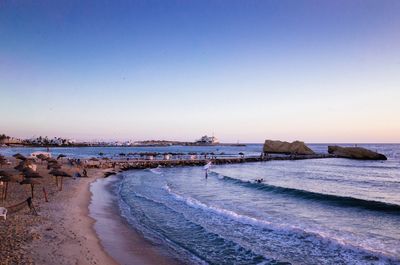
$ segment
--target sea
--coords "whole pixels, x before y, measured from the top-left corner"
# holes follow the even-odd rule
[[[260,162],[237,164],[213,165],[209,168],[207,178],[203,167],[183,167],[134,170],[119,173],[111,189],[118,199],[119,211],[130,227],[152,242],[163,247],[171,255],[187,264],[400,264],[400,144],[359,144],[357,145],[385,154],[389,159],[385,161],[365,161],[337,158]],[[96,156],[101,152],[106,156],[115,157],[122,152],[213,152],[233,156],[241,152],[247,155],[260,155],[262,144],[250,144],[245,146],[190,147],[186,146],[127,148],[53,148],[50,152],[81,158]],[[44,149],[22,148],[0,148],[0,153],[8,155],[19,152],[25,154]],[[327,144],[308,144],[317,153],[327,153]]]

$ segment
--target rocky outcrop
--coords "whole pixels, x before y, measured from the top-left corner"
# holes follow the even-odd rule
[[[387,158],[385,155],[360,147],[348,147],[332,146],[328,146],[328,153],[331,154],[336,155],[337,157],[354,159],[367,160],[387,160]]]
[[[306,146],[304,142],[296,141],[292,142],[292,143],[281,141],[266,140],[264,144],[263,151],[265,153],[270,153],[287,154],[308,155],[316,154],[310,149],[310,148]]]

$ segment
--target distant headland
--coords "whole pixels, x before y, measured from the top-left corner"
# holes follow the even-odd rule
[[[179,145],[182,146],[213,146],[217,145],[228,146],[246,146],[246,144],[236,143],[220,143],[216,137],[204,135],[200,139],[193,141],[154,140],[134,141],[106,141],[102,140],[84,141],[79,141],[72,139],[57,137],[50,138],[47,136],[31,137],[33,138],[22,139],[10,136],[4,134],[0,134],[0,147],[16,147],[20,146],[35,147],[158,147]]]

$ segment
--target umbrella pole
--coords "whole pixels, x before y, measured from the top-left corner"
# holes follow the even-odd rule
[[[8,186],[8,182],[6,182],[5,189],[4,200],[8,199],[7,198]]]
[[[62,191],[63,181],[63,177],[61,177],[61,180],[60,191]]]
[[[31,196],[33,200],[34,197],[34,184],[31,184]]]
[[[48,202],[47,193],[45,189],[45,187],[43,187],[43,191],[45,199],[45,202]]]

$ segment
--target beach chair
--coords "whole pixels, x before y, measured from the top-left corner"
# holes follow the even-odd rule
[[[7,210],[6,208],[2,207],[0,207],[0,218],[1,216],[5,219],[3,220],[6,220]]]

